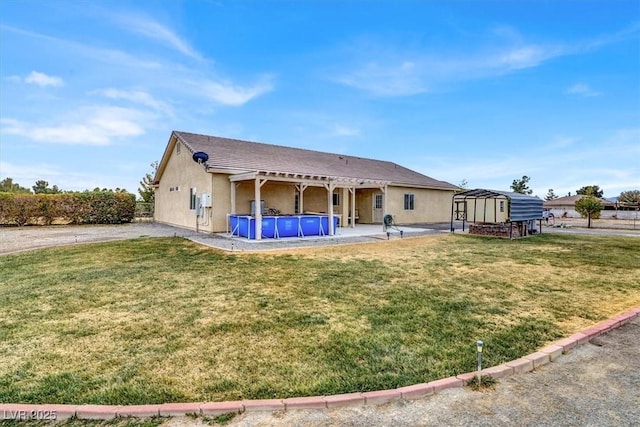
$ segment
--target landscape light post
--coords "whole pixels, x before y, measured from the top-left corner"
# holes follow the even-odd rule
[[[482,356],[483,348],[484,344],[483,341],[478,340],[476,343],[477,357],[477,376],[478,386],[482,385],[481,384],[481,378],[482,360]]]

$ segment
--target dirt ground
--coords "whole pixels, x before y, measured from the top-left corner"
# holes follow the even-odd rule
[[[131,223],[133,224],[111,225],[72,226],[60,225],[44,227],[36,226],[14,227],[0,227],[0,255],[56,246],[136,238],[140,237],[187,236],[195,233],[185,230],[153,223]]]
[[[635,230],[640,231],[640,219],[636,220],[630,219],[593,219],[592,222],[591,227],[595,229],[614,229]],[[543,224],[553,227],[561,227],[563,226],[586,228],[588,224],[587,218],[566,218],[556,217],[547,223],[543,222]]]

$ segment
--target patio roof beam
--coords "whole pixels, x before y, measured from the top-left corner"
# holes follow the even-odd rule
[[[254,180],[258,177],[264,178],[269,180],[285,182],[303,183],[313,186],[323,186],[330,181],[337,188],[378,188],[382,189],[391,183],[387,181],[350,177],[330,176],[272,171],[255,171],[253,172],[247,172],[233,175],[229,177],[231,182],[247,181]]]

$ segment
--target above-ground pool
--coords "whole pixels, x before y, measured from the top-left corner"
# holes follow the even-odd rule
[[[267,238],[298,237],[329,235],[329,219],[328,215],[286,215],[284,216],[262,216],[262,229],[261,238]],[[255,217],[247,215],[229,215],[229,223],[232,235],[251,239],[255,239]],[[334,215],[334,233],[338,225],[338,217]]]

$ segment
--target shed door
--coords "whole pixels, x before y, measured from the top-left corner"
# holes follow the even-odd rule
[[[375,193],[373,200],[373,213],[372,217],[373,219],[372,223],[382,223],[383,217],[383,193]]]
[[[465,201],[456,201],[455,204],[455,220],[466,220],[467,218],[467,202]]]

